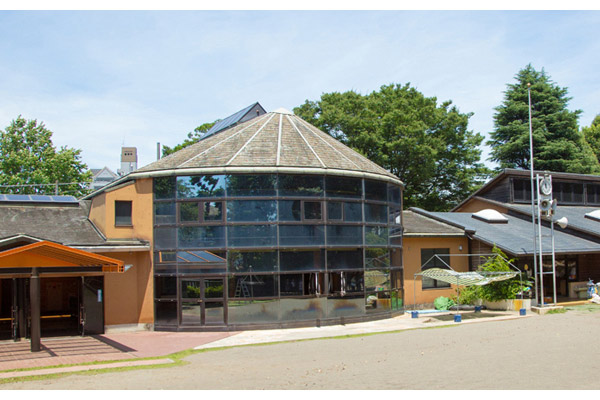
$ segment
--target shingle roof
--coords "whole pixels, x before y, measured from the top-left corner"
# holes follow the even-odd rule
[[[503,214],[507,219],[508,223],[488,223],[472,217],[472,213],[444,212],[429,212],[413,208],[414,211],[426,217],[459,226],[468,231],[473,238],[491,245],[495,244],[504,251],[517,255],[533,254],[533,234],[531,222],[508,214]],[[600,252],[600,243],[593,242],[564,232],[555,226],[555,250],[557,254],[564,253],[568,254],[575,253]],[[551,239],[550,228],[542,226],[542,241],[544,253],[551,251]]]
[[[77,204],[73,206],[30,206],[6,205],[0,206],[0,238],[4,238],[22,234],[67,245],[102,245],[106,242],[88,219],[85,210]]]
[[[434,236],[438,235],[449,236],[449,235],[456,236],[464,236],[464,230],[459,228],[427,217],[416,213],[410,210],[405,210],[403,213],[403,218],[404,236],[410,237],[411,236]]]
[[[342,175],[348,171],[355,173],[367,173],[400,183],[397,177],[322,131],[286,110],[278,110],[255,118],[215,134],[177,152],[137,170],[131,177],[152,171],[168,171],[190,169],[213,169],[217,168],[256,171],[257,167],[262,172],[275,172],[279,169],[298,169],[299,174],[304,170],[317,170],[324,174]]]

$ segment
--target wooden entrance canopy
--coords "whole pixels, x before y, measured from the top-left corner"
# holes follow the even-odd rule
[[[70,273],[84,274],[88,272],[103,273],[124,273],[124,265],[123,261],[73,248],[49,241],[41,241],[0,252],[0,275],[14,274],[30,276],[31,331],[30,335],[31,341],[31,352],[37,352],[41,350],[40,313],[40,273],[64,272],[66,268]]]
[[[52,242],[46,241],[42,241],[0,252],[0,272],[5,268],[39,268],[68,267],[86,267],[101,267],[103,272],[124,272],[124,262],[116,259],[73,248]]]

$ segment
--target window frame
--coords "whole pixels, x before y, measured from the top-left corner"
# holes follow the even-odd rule
[[[448,266],[444,265],[438,258],[434,257],[436,255],[447,256],[447,264],[450,265],[450,248],[421,248],[421,271],[423,271],[432,268],[439,268],[448,269]],[[424,277],[422,277],[421,288],[422,290],[426,290],[447,289],[451,288],[451,284],[432,279],[432,286],[429,286],[429,284],[425,285]],[[425,267],[424,264],[430,260],[435,264]],[[424,255],[424,252],[430,252],[430,255]],[[437,265],[438,263],[443,265]]]
[[[132,200],[115,200],[114,206],[115,212],[114,227],[133,227],[133,209]],[[126,218],[127,216],[122,215],[118,215],[119,209],[121,207],[117,207],[120,205],[122,206],[128,204],[128,218],[129,218],[128,222],[123,222],[119,221],[119,218]]]

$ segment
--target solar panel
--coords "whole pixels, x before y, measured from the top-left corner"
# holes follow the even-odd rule
[[[8,202],[31,203],[52,203],[71,204],[78,203],[78,200],[73,196],[61,196],[39,195],[26,195],[4,194],[0,194],[0,202]]]

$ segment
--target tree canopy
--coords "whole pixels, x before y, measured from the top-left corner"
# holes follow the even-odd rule
[[[55,186],[47,185],[59,182],[59,194],[81,196],[87,193],[92,174],[81,160],[81,150],[69,148],[64,146],[57,150],[51,140],[52,132],[46,128],[42,121],[38,124],[37,120],[26,120],[20,116],[13,120],[4,131],[0,130],[0,187],[0,191],[4,193],[23,194],[55,194]],[[8,187],[4,185],[37,185],[33,186]]]
[[[382,86],[380,90],[364,95],[351,91],[340,93],[336,92],[323,94],[319,101],[308,101],[294,109],[294,113],[365,156],[397,176],[405,183],[404,202],[406,207],[417,206],[430,210],[446,210],[463,199],[478,187],[489,172],[480,162],[482,135],[468,130],[468,121],[471,115],[461,113],[449,100],[438,105],[436,97],[427,97],[409,85],[392,84]]]
[[[569,111],[567,106],[570,99],[567,88],[558,87],[544,71],[536,71],[530,64],[515,75],[516,83],[508,84],[502,104],[496,108],[494,119],[494,131],[490,133],[491,139],[486,143],[492,147],[490,159],[499,163],[501,168],[530,168],[529,160],[530,156],[528,91],[528,83],[531,84],[532,119],[534,167],[539,170],[546,170],[558,172],[583,173],[587,174],[600,172],[598,161],[591,148],[578,128],[578,120],[581,110]]]
[[[195,143],[199,141],[206,132],[211,129],[214,124],[220,120],[217,120],[211,123],[205,123],[195,128],[194,132],[189,132],[186,139],[181,143],[177,145],[172,148],[167,146],[163,146],[162,155],[163,157],[173,153]]]
[[[600,113],[594,119],[589,127],[582,127],[582,133],[586,141],[588,142],[592,149],[596,157],[600,160]]]

